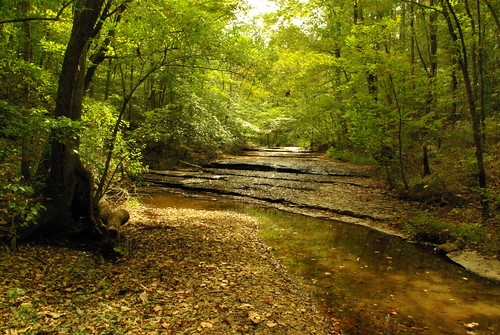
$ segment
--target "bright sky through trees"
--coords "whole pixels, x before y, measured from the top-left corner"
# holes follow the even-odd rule
[[[246,0],[246,1],[251,8],[248,13],[250,17],[265,13],[276,11],[278,7],[274,2],[266,0]]]

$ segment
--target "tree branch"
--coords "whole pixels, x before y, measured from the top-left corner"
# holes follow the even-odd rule
[[[55,17],[32,17],[20,18],[4,20],[0,20],[0,24],[13,23],[25,22],[32,21],[58,21],[66,8],[71,4],[75,2],[75,0],[70,0],[65,3],[62,4],[62,6],[57,13]]]
[[[419,7],[436,11],[440,13],[442,13],[442,10],[436,7],[430,6],[420,3],[416,1],[410,0],[400,0],[400,1],[415,5]]]
[[[493,7],[489,1],[490,0],[484,0],[490,12],[496,23],[497,28],[500,29],[500,21],[498,16],[496,12],[495,13],[495,8]]]

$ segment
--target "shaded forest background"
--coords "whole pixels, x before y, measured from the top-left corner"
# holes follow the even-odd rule
[[[337,0],[278,0],[279,11],[251,18],[242,16],[247,7],[243,1],[111,0],[5,0],[0,3],[0,230],[4,240],[15,242],[18,236],[31,234],[29,227],[40,221],[69,221],[76,232],[80,217],[95,221],[92,213],[100,199],[126,181],[138,179],[147,168],[169,168],[181,162],[201,162],[251,146],[303,146],[324,151],[336,159],[375,164],[390,186],[404,198],[421,201],[425,206],[447,206],[447,216],[476,226],[486,224],[495,231],[498,220],[500,132],[498,86],[500,20],[498,2],[487,0]],[[56,166],[70,166],[72,182],[56,175]],[[81,36],[81,53],[75,56],[73,44]],[[72,77],[67,69],[69,59],[74,61]],[[93,189],[83,193],[86,179]],[[68,80],[76,86],[65,91]],[[66,205],[66,212],[51,214]],[[62,193],[66,202],[54,201]]]

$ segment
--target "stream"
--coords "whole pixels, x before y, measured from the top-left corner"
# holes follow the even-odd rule
[[[340,321],[346,334],[395,334],[404,332],[426,334],[497,334],[500,330],[500,285],[477,276],[452,263],[448,259],[398,237],[360,225],[366,220],[384,228],[384,220],[398,209],[398,203],[372,180],[365,168],[330,161],[298,148],[252,151],[243,156],[232,156],[200,168],[191,168],[180,171],[154,171],[145,177],[149,194],[153,190],[157,195],[143,198],[143,202],[151,206],[233,211],[254,217],[259,223],[259,233],[263,242],[272,249],[274,256],[316,301],[318,305],[332,321]]]

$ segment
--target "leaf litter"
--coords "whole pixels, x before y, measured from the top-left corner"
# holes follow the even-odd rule
[[[338,326],[327,322],[298,284],[289,278],[282,266],[273,259],[267,247],[260,242],[257,236],[257,221],[243,215],[226,212],[166,208],[160,209],[139,205],[127,209],[131,212],[132,221],[124,227],[123,257],[113,264],[91,253],[67,248],[22,245],[18,252],[0,251],[0,332],[8,334],[318,334],[339,334]]]

